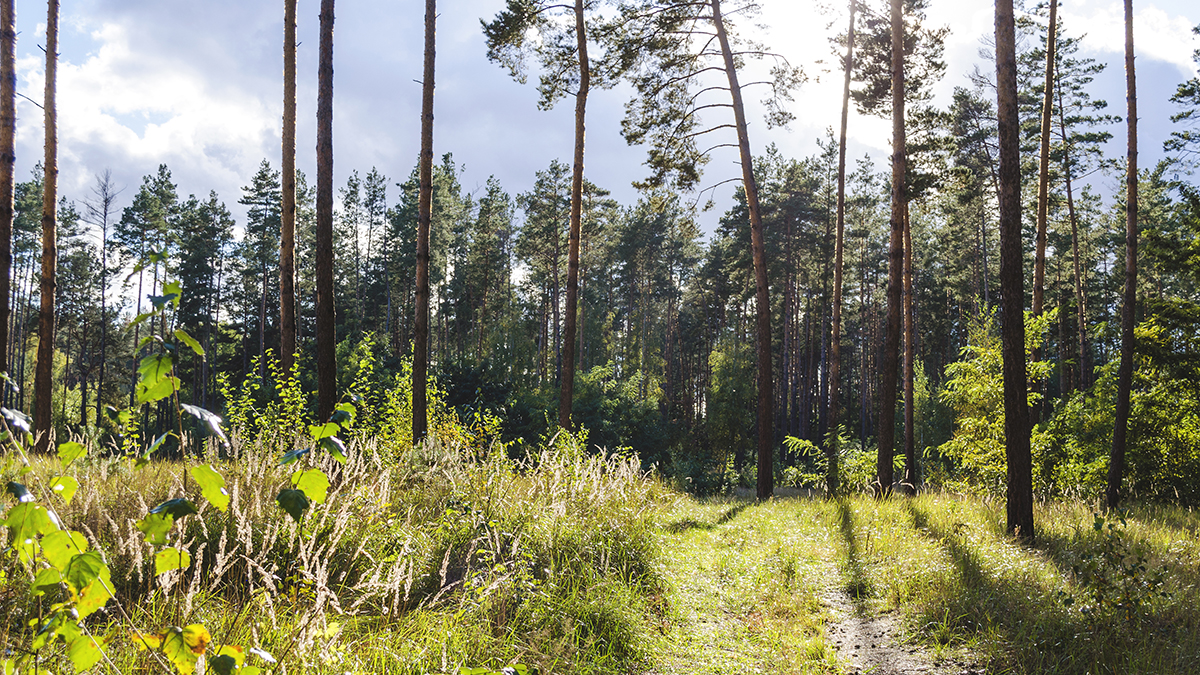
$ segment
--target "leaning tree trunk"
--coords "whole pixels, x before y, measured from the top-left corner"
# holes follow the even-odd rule
[[[291,377],[296,351],[295,244],[296,187],[295,182],[296,76],[296,0],[285,0],[284,35],[284,99],[281,172],[282,176],[280,262],[280,355],[283,378]]]
[[[1040,133],[1039,183],[1037,211],[1035,267],[1032,313],[1039,317],[1043,312],[1045,276],[1045,253],[1046,249],[1049,194],[1049,175],[1051,120],[1052,116],[1056,51],[1057,17],[1057,0],[1050,0],[1044,91]],[[1036,424],[1042,417],[1043,403],[1040,399],[1033,405],[1032,422]],[[1034,352],[1034,360],[1041,360],[1041,347]]]
[[[1013,0],[997,0],[995,26],[1000,164],[999,169],[1000,234],[1001,238],[1000,276],[1002,300],[1002,350],[1008,494],[1007,499],[1007,532],[1027,540],[1034,538],[1029,416],[1027,397],[1026,359],[1024,347],[1023,268],[1021,230],[1019,129]]]
[[[585,114],[590,85],[590,72],[584,16],[584,0],[575,0],[574,10],[576,39],[580,79],[576,98],[575,121],[575,141],[570,210],[568,256],[568,274],[566,294],[566,313],[562,347],[562,361],[559,418],[559,426],[564,429],[571,429],[576,349],[576,334],[578,310],[581,218],[584,162]]]
[[[840,489],[839,449],[837,445],[840,437],[838,422],[840,414],[840,376],[841,354],[840,350],[843,261],[845,210],[845,181],[846,147],[850,88],[853,60],[856,1],[851,0],[850,5],[846,55],[844,65],[844,80],[839,139],[834,276],[832,320],[832,332],[829,369],[830,391],[827,419],[833,434],[829,439],[825,439],[825,449],[827,464],[826,486],[828,496],[835,496]]]
[[[56,104],[55,99],[59,0],[49,0],[47,18],[45,89],[44,99],[45,147],[43,184],[42,239],[42,256],[40,294],[39,336],[35,377],[35,403],[34,432],[37,437],[37,449],[45,453],[50,447],[52,431],[52,378],[55,341],[55,303],[57,254],[56,241],[57,153]]]
[[[418,224],[416,262],[416,308],[412,384],[413,444],[425,439],[427,431],[427,409],[426,390],[429,348],[429,237],[432,202],[433,120],[436,0],[426,0],[424,69],[422,93],[421,142],[419,164]]]
[[[758,376],[757,419],[758,425],[757,496],[759,500],[771,498],[773,492],[773,447],[774,443],[773,406],[774,402],[770,318],[770,311],[763,231],[757,187],[753,172],[753,165],[742,98],[733,56],[721,12],[720,0],[711,0],[714,25],[720,45],[730,88],[737,132],[744,186],[750,218],[752,254],[756,283],[756,306],[758,353]]]
[[[891,0],[891,23],[893,135],[890,238],[889,247],[889,270],[887,294],[887,324],[880,380],[880,396],[877,462],[877,491],[880,496],[890,495],[894,480],[893,455],[895,436],[895,417],[901,325],[904,214],[906,198],[906,137],[904,123],[904,81],[902,0]]]
[[[328,419],[333,412],[337,398],[336,349],[333,272],[334,257],[333,246],[333,140],[332,129],[333,107],[333,46],[334,0],[322,0],[320,18],[319,72],[317,116],[318,120],[316,220],[315,227],[317,371],[318,381],[318,415],[320,420]]]
[[[1122,336],[1112,450],[1110,457],[1106,503],[1111,510],[1120,503],[1122,482],[1125,465],[1125,456],[1130,405],[1135,337],[1135,314],[1136,310],[1138,177],[1137,170],[1137,110],[1133,34],[1133,17],[1132,0],[1124,0],[1126,49],[1125,60],[1127,83],[1127,132],[1128,136],[1127,159],[1126,248],[1124,294],[1121,321]]]
[[[9,373],[8,357],[11,282],[12,270],[12,239],[14,212],[15,116],[15,88],[16,84],[15,63],[15,0],[0,0],[0,373]],[[6,382],[0,385],[0,403],[7,406],[9,388]]]

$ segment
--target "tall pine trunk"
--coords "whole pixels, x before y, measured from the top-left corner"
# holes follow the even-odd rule
[[[756,285],[756,317],[758,360],[757,428],[758,433],[757,476],[757,496],[759,500],[771,498],[773,492],[773,454],[774,437],[773,412],[774,398],[769,300],[765,253],[765,247],[757,186],[753,172],[753,164],[742,97],[732,52],[721,12],[720,0],[711,0],[714,25],[720,45],[731,94],[737,132],[744,186],[750,218],[752,254]]]
[[[1125,61],[1127,85],[1127,177],[1125,281],[1121,323],[1121,344],[1115,420],[1106,496],[1107,508],[1114,509],[1119,505],[1124,471],[1131,392],[1135,336],[1137,264],[1138,193],[1137,149],[1137,108],[1133,32],[1133,15],[1132,0],[1125,0]]]
[[[892,99],[893,135],[890,238],[889,245],[889,269],[887,293],[887,323],[881,373],[878,431],[877,480],[876,490],[882,497],[890,494],[894,480],[893,457],[895,437],[895,417],[901,325],[904,219],[906,192],[906,138],[904,122],[905,98],[904,81],[902,0],[891,0]]]
[[[588,57],[586,28],[584,20],[584,0],[575,0],[574,7],[575,28],[580,79],[576,96],[575,123],[575,140],[570,210],[568,256],[568,273],[566,295],[566,313],[562,347],[563,351],[559,413],[559,427],[570,430],[573,399],[578,308],[581,224],[585,135],[585,116],[587,100],[590,88],[590,65]]]
[[[1072,236],[1072,247],[1078,347],[1078,363],[1079,375],[1076,386],[1082,390],[1090,386],[1091,372],[1089,351],[1087,345],[1086,300],[1084,291],[1079,226],[1075,208],[1070,160],[1070,146],[1068,140],[1062,92],[1058,87],[1060,132],[1064,143],[1063,164],[1068,213]]]
[[[317,123],[317,186],[315,235],[317,372],[318,380],[318,415],[320,420],[328,419],[335,407],[337,398],[336,346],[333,270],[334,261],[333,240],[333,48],[334,0],[321,0]]]
[[[904,277],[903,298],[904,359],[903,364],[904,386],[904,434],[905,474],[901,486],[904,493],[911,495],[916,493],[917,479],[915,443],[914,359],[915,355],[915,318],[913,304],[912,262],[913,254],[909,208],[906,200],[904,211],[904,252],[903,273]]]
[[[1045,255],[1046,249],[1049,194],[1049,157],[1056,54],[1057,18],[1057,0],[1050,0],[1043,103],[1040,132],[1039,165],[1039,181],[1036,226],[1036,245],[1032,311],[1035,316],[1040,316],[1043,312],[1045,276]],[[1034,404],[1032,412],[1032,423],[1036,424],[1041,419],[1043,404],[1040,400]],[[1034,353],[1034,360],[1040,360],[1041,356],[1040,346]]]
[[[284,24],[284,74],[282,146],[281,172],[282,176],[280,261],[280,355],[283,376],[287,379],[292,373],[296,351],[295,244],[296,191],[295,178],[296,80],[296,0],[284,0],[285,9]]]
[[[42,218],[42,254],[40,295],[39,336],[35,377],[35,399],[34,432],[37,437],[38,451],[46,452],[50,446],[52,431],[52,377],[55,346],[55,306],[57,251],[56,242],[57,162],[56,94],[56,79],[59,0],[48,0],[46,39],[46,60],[44,106],[45,134]]]
[[[1019,134],[1015,37],[1013,0],[997,0],[995,26],[999,137],[1000,277],[1002,301],[1002,349],[1007,471],[1007,531],[1029,541],[1034,537],[1029,417],[1024,342],[1023,272],[1021,225]]]
[[[429,348],[429,263],[430,259],[429,244],[432,201],[433,119],[436,0],[425,0],[425,43],[422,91],[421,140],[419,169],[418,221],[416,263],[416,310],[412,384],[413,444],[425,439],[427,431],[427,412],[426,389]]]
[[[828,496],[835,496],[840,490],[840,478],[838,462],[839,452],[838,448],[840,407],[841,323],[845,210],[846,156],[846,142],[855,32],[856,0],[851,0],[850,4],[846,54],[844,62],[844,79],[839,138],[834,276],[832,319],[832,332],[829,369],[830,391],[827,419],[833,434],[824,442],[827,465],[826,487]]]
[[[14,211],[15,118],[15,88],[16,84],[15,63],[15,0],[0,0],[0,373],[9,373],[8,347],[10,335],[11,308],[10,304],[12,268],[12,242]],[[0,385],[0,403],[10,406],[8,396],[10,387],[5,383]]]

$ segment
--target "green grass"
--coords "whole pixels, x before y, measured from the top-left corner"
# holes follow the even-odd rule
[[[891,612],[901,618],[901,639],[929,646],[936,657],[966,655],[993,673],[1200,673],[1200,515],[1160,505],[1133,508],[1125,526],[1095,530],[1092,507],[1075,501],[1042,505],[1035,514],[1040,532],[1033,546],[1022,545],[1003,534],[1003,504],[939,494],[884,501],[865,499],[700,500],[674,492],[640,471],[636,458],[591,456],[563,439],[521,462],[449,442],[398,455],[359,447],[347,465],[321,461],[332,480],[328,501],[298,526],[273,503],[292,468],[276,466],[274,455],[246,445],[218,464],[233,499],[224,514],[206,506],[174,528],[172,544],[188,549],[194,562],[186,572],[153,577],[152,549],[132,525],[158,500],[196,492],[179,463],[157,462],[135,472],[127,459],[91,458],[76,468],[82,487],[70,506],[55,504],[66,526],[82,531],[107,558],[119,600],[85,622],[90,631],[106,640],[106,658],[97,673],[168,672],[128,640],[130,632],[203,622],[217,642],[262,648],[276,655],[287,673],[455,673],[462,667],[525,665],[542,674],[842,673],[827,634],[832,616],[822,598],[845,591],[863,615]],[[30,644],[27,622],[56,599],[30,602],[27,573],[9,552],[0,559],[0,641],[7,650]],[[55,472],[55,463],[35,457],[33,472],[20,479],[37,489]],[[56,673],[71,671],[59,647],[44,651],[40,664]]]

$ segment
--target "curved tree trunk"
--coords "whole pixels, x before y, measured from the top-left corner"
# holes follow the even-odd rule
[[[563,352],[559,412],[559,426],[564,429],[571,429],[571,422],[576,354],[576,336],[578,309],[581,223],[585,133],[585,114],[590,85],[590,66],[588,57],[586,28],[584,20],[584,0],[575,0],[574,6],[575,28],[580,78],[578,91],[576,95],[575,124],[575,141],[570,210],[568,256],[568,274],[566,294],[566,313],[562,347]]]
[[[996,0],[996,53],[1000,163],[999,172],[999,193],[1001,249],[1000,254],[1000,276],[1002,300],[1002,349],[1007,471],[1007,531],[1029,541],[1034,537],[1029,418],[1027,395],[1026,361],[1024,347],[1023,270],[1021,228],[1019,130],[1013,0]]]
[[[1126,49],[1125,60],[1127,84],[1127,179],[1125,280],[1121,324],[1122,335],[1114,429],[1106,496],[1107,507],[1113,509],[1119,505],[1124,471],[1128,421],[1129,417],[1135,340],[1138,206],[1137,139],[1137,117],[1132,0],[1124,0]]]
[[[37,437],[38,451],[47,452],[50,446],[52,430],[52,377],[55,340],[55,306],[57,251],[56,244],[57,158],[56,103],[55,101],[59,0],[49,0],[47,18],[45,89],[44,100],[45,146],[43,186],[42,237],[42,256],[40,294],[39,336],[35,377],[35,401],[34,432]]]
[[[904,124],[904,84],[902,0],[891,0],[891,22],[893,137],[889,266],[887,294],[887,324],[880,380],[880,392],[876,491],[881,496],[891,495],[894,480],[893,457],[895,437],[895,417],[901,325],[904,218],[906,198],[906,136]]]
[[[765,256],[765,248],[757,187],[753,172],[753,165],[742,98],[733,56],[721,12],[720,0],[711,0],[714,24],[724,60],[724,65],[730,88],[739,144],[740,160],[750,218],[752,253],[756,284],[756,319],[758,350],[758,369],[757,424],[758,430],[757,481],[757,496],[759,500],[771,498],[773,492],[773,454],[774,438],[773,410],[774,400],[769,298]]]
[[[335,327],[333,269],[334,260],[333,243],[333,144],[332,129],[333,107],[333,46],[334,0],[322,0],[320,19],[319,71],[317,118],[317,183],[315,239],[316,285],[316,319],[318,398],[318,418],[325,421],[332,413],[337,401],[336,342]]]
[[[1056,54],[1057,14],[1057,0],[1050,0],[1043,103],[1040,132],[1039,165],[1039,182],[1036,229],[1035,273],[1034,278],[1032,311],[1035,316],[1043,314],[1045,274],[1045,253],[1046,249],[1049,193],[1049,157]],[[1041,419],[1044,404],[1040,399],[1033,406],[1031,415],[1033,425]],[[1041,347],[1034,352],[1034,361],[1041,359]],[[1045,388],[1039,385],[1035,385],[1040,390]]]
[[[422,93],[421,142],[419,164],[418,224],[416,262],[416,306],[412,385],[413,443],[418,443],[425,438],[427,431],[427,402],[426,398],[429,346],[429,237],[432,201],[433,123],[433,105],[434,85],[436,0],[426,0],[424,69]]]
[[[292,373],[296,351],[295,246],[295,217],[296,213],[295,174],[296,82],[296,0],[285,0],[284,35],[284,110],[283,114],[281,171],[282,175],[280,263],[280,355],[283,377],[289,377]]]
[[[849,97],[852,70],[855,30],[856,0],[850,1],[846,56],[844,63],[844,80],[839,139],[834,276],[832,320],[832,332],[829,370],[830,390],[827,419],[833,434],[829,439],[825,439],[825,450],[827,465],[826,487],[829,497],[838,494],[840,486],[838,435],[839,429],[838,422],[840,414],[840,376],[841,354],[840,350],[845,206],[846,141],[848,121]]]

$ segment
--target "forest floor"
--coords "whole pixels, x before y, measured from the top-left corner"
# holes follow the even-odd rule
[[[664,571],[672,591],[670,621],[660,627],[661,638],[656,650],[655,675],[694,673],[868,673],[879,675],[972,675],[985,672],[962,650],[933,653],[909,640],[894,612],[862,594],[864,583],[852,577],[859,572],[846,564],[847,545],[838,526],[837,506],[800,496],[760,504],[747,500],[690,504],[668,517],[661,544],[668,562]]]

